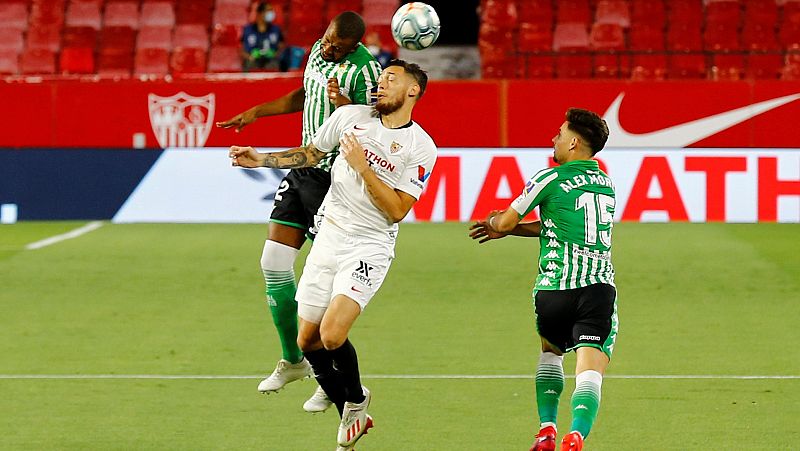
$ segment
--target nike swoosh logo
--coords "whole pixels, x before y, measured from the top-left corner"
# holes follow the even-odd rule
[[[354,129],[359,130],[366,130],[366,128],[360,128],[357,124],[356,126],[355,124]]]
[[[358,293],[363,293],[363,291],[359,290],[354,286],[351,286],[351,290]]]
[[[608,108],[603,117],[609,127],[609,138],[605,147],[629,147],[633,148],[654,147],[676,147],[681,148],[702,140],[713,135],[765,112],[800,99],[800,93],[785,96],[757,103],[652,132],[637,134],[628,133],[619,122],[619,108],[626,93],[621,92]]]

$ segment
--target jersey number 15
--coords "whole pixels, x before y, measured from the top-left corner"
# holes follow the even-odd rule
[[[613,225],[613,211],[615,204],[615,199],[611,196],[595,193],[587,192],[580,195],[576,200],[575,210],[585,209],[584,221],[585,229],[585,244],[594,246],[597,242],[598,235],[602,244],[607,248],[611,248],[611,226],[606,230],[600,230],[598,234],[598,225]]]

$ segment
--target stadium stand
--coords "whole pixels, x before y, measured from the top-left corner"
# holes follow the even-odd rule
[[[484,78],[618,78],[640,80],[681,79],[797,79],[800,74],[797,54],[800,50],[800,0],[482,0],[480,6],[479,47]],[[254,15],[253,0],[14,0],[0,3],[0,73],[13,75],[94,73],[118,76],[149,74],[178,76],[203,71],[216,72],[239,71],[234,49],[238,49],[241,29]],[[276,20],[284,29],[292,58],[298,62],[323,32],[328,22],[340,11],[350,9],[360,12],[369,26],[392,51],[397,51],[388,25],[398,0],[273,0]]]
[[[795,63],[790,64],[790,49],[800,47],[800,0],[568,0],[560,1],[538,0],[481,0],[479,44],[483,78],[511,77],[532,78],[619,78],[639,80],[686,79],[738,80],[744,78],[775,79],[795,77]],[[503,54],[502,41],[518,43],[514,51]],[[555,61],[555,70],[547,70],[548,57]],[[522,69],[512,70],[508,65],[519,64]],[[551,45],[546,44],[549,36],[552,40]]]

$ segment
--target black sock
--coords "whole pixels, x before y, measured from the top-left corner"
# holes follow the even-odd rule
[[[315,351],[304,351],[303,354],[312,366],[317,381],[329,398],[336,406],[340,416],[342,415],[346,396],[346,392],[341,380],[341,374],[333,366],[333,360],[332,353],[323,348]]]
[[[349,402],[359,403],[363,402],[365,398],[361,384],[356,351],[348,338],[340,347],[329,351],[333,359],[334,364],[341,376],[341,381],[345,389],[345,399]]]

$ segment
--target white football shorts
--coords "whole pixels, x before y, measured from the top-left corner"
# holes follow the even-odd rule
[[[345,295],[358,303],[362,311],[383,283],[394,256],[394,242],[362,237],[347,233],[330,221],[325,221],[316,237],[303,269],[296,295],[299,316],[306,321],[319,324],[325,311],[334,297],[338,295]]]

